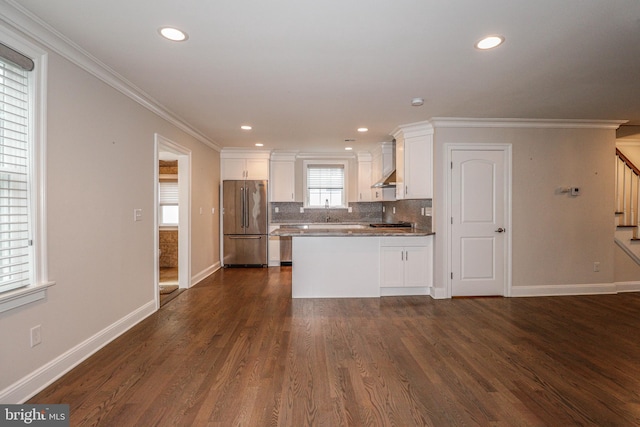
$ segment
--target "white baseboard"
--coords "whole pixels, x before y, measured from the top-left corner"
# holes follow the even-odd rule
[[[430,290],[430,296],[434,299],[446,299],[448,298],[447,293],[445,288],[435,287],[431,287]]]
[[[380,287],[380,296],[418,296],[429,295],[428,287]]]
[[[640,292],[640,282],[631,281],[629,282],[617,282],[615,283],[618,293],[633,292]]]
[[[152,300],[71,349],[42,366],[3,390],[0,391],[0,403],[23,403],[65,374],[113,340],[156,311],[156,302]]]
[[[190,287],[194,286],[221,268],[221,265],[219,261],[215,263],[196,274],[196,275],[192,276],[191,281]]]
[[[616,294],[618,291],[616,284],[612,283],[603,283],[599,284],[580,284],[558,285],[526,286],[513,286],[511,290],[511,297],[555,296],[580,295],[612,294]]]

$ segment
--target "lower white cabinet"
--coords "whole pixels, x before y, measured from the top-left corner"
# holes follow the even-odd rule
[[[408,239],[416,240],[415,243],[404,238],[395,239],[391,238],[382,238],[380,250],[381,263],[380,272],[380,288],[424,287],[429,287],[433,286],[433,240],[429,237],[422,239],[414,237]]]

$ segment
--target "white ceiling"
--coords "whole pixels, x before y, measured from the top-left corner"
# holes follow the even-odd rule
[[[253,147],[254,142],[264,142],[264,149],[342,150],[346,139],[358,139],[350,144],[357,150],[369,148],[371,144],[392,139],[388,134],[398,125],[439,117],[581,119],[618,119],[640,124],[640,0],[631,0],[223,0],[120,0],[98,1],[76,0],[15,0],[24,7],[104,63],[221,147]],[[188,42],[176,43],[162,39],[156,31],[163,25],[175,25],[190,34]],[[507,42],[493,51],[478,52],[472,45],[487,34],[502,34]],[[411,107],[413,97],[424,97],[424,107]],[[252,124],[253,131],[240,131],[241,124]],[[361,125],[371,129],[364,135],[355,131]]]

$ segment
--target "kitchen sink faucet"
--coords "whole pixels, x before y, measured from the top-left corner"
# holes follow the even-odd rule
[[[328,199],[325,199],[326,218],[326,220],[327,223],[330,222],[329,207],[329,203]]]

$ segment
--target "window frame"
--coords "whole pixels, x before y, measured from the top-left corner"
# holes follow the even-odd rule
[[[29,125],[29,146],[30,154],[29,158],[30,224],[30,232],[33,243],[31,250],[31,283],[26,286],[11,290],[0,292],[0,313],[46,298],[46,290],[56,282],[48,281],[48,266],[46,249],[47,245],[46,220],[46,115],[47,71],[48,55],[46,51],[9,29],[0,25],[0,38],[4,44],[32,59],[34,63],[34,70],[30,71],[29,86],[29,112],[31,119]]]
[[[344,178],[343,183],[343,189],[341,201],[341,205],[332,205],[328,207],[331,209],[346,209],[348,205],[349,171],[349,161],[345,159],[324,159],[318,160],[303,160],[303,182],[304,198],[303,207],[307,209],[325,209],[325,205],[311,205],[310,202],[308,183],[308,170],[310,166],[324,166],[339,165],[343,167]]]

